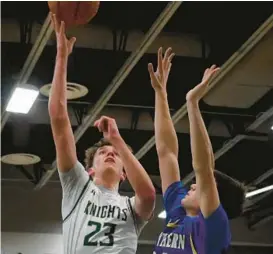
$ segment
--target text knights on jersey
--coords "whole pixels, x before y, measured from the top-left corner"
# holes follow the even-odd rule
[[[127,217],[128,210],[127,208],[121,209],[120,207],[116,206],[109,205],[99,206],[95,204],[90,201],[89,200],[84,211],[84,213],[90,215],[100,218],[115,218],[123,221],[127,221]]]

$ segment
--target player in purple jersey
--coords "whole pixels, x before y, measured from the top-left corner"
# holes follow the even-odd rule
[[[154,254],[219,254],[225,253],[230,244],[231,236],[229,225],[229,219],[237,217],[241,214],[243,205],[245,198],[245,189],[242,184],[226,175],[214,170],[214,159],[213,152],[209,137],[199,109],[199,101],[203,96],[209,83],[210,78],[220,69],[213,65],[211,68],[206,69],[201,83],[187,93],[187,104],[190,127],[192,162],[195,174],[196,184],[192,184],[189,190],[181,183],[178,161],[178,142],[175,130],[170,115],[168,103],[166,86],[171,66],[171,61],[174,55],[170,47],[162,57],[162,48],[160,48],[158,54],[158,65],[155,73],[152,64],[148,65],[152,85],[155,91],[155,131],[156,147],[159,159],[159,164],[165,208],[167,217],[164,229],[160,234],[155,245]]]

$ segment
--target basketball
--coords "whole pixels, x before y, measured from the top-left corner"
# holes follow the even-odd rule
[[[97,13],[99,8],[100,2],[98,1],[48,1],[48,5],[51,12],[55,14],[58,21],[64,21],[66,25],[66,27],[70,26],[81,25],[87,24]]]

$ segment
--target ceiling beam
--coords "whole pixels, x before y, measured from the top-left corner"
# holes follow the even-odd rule
[[[254,48],[271,29],[273,26],[273,13],[252,35],[241,47],[238,51],[231,56],[221,69],[214,77],[211,81],[209,88],[204,96],[213,88],[218,84],[220,80],[226,76],[236,65],[238,63]],[[245,138],[245,135],[238,135],[233,139],[222,147],[215,155],[217,159],[226,152],[237,143],[241,140]],[[136,157],[139,159],[143,157],[155,144],[155,136],[154,136],[148,140],[140,150],[136,153]],[[175,126],[179,120],[186,116],[187,112],[187,107],[185,103],[174,115],[172,118],[172,120]],[[270,115],[272,116],[272,107],[270,111],[265,113],[260,117],[251,125],[249,127],[250,130],[253,130]],[[183,180],[186,184],[192,180],[194,176],[194,172],[186,176]]]
[[[78,127],[74,134],[75,142],[78,142],[79,140],[85,132],[94,122],[103,108],[107,103],[128,75],[152,43],[163,28],[174,14],[181,4],[181,0],[176,2],[170,2],[162,12],[146,34],[145,34],[144,38],[136,50],[130,55],[109,85],[105,90],[102,95],[94,106],[89,110],[87,115],[84,119],[82,124]],[[52,165],[52,169],[47,171],[47,172],[38,183],[35,188],[36,190],[41,189],[55,172],[57,170],[56,165],[56,159]]]
[[[171,45],[173,50],[177,56],[185,57],[202,58],[202,57],[207,58],[210,52],[210,49],[208,44],[204,42],[199,34],[183,33],[175,33],[162,31],[146,51],[145,53],[157,54],[158,47],[161,46],[165,48]],[[85,48],[110,51],[117,50],[116,46],[113,43],[113,33],[116,32],[116,45],[121,41],[123,33],[119,30],[115,31],[110,27],[94,24],[92,21],[90,24],[68,28],[66,32],[68,37],[74,36],[78,39],[75,45],[76,48]],[[20,28],[16,19],[1,19],[1,42],[7,43],[18,44],[20,43]],[[131,29],[125,32],[128,35],[123,49],[117,49],[122,51],[131,52],[140,44],[146,33],[140,30]],[[29,43],[33,43],[37,37],[40,29],[40,24],[34,21],[32,25],[31,42]],[[47,41],[47,45],[55,45],[55,38],[53,37]]]
[[[250,185],[255,185],[255,186],[260,184],[268,178],[272,176],[273,174],[273,168],[272,168],[268,170],[252,182]]]
[[[207,90],[204,96],[212,89],[217,86],[222,79],[252,50],[262,39],[271,29],[273,26],[273,13],[252,35],[239,49],[235,52],[221,68],[221,70],[213,77]],[[150,138],[136,154],[137,159],[141,159],[155,144],[155,138],[154,136]],[[172,117],[173,124],[176,125],[179,120],[186,116],[187,112],[186,102]]]
[[[51,25],[50,16],[48,15],[32,48],[27,58],[19,75],[19,77],[14,86],[11,90],[10,99],[15,89],[20,85],[21,85],[25,84],[28,80],[39,58],[40,57],[47,42],[52,33],[53,29]],[[3,110],[5,110],[4,111],[1,118],[1,133],[10,115],[10,113],[6,111],[5,112],[6,104]],[[6,102],[7,103],[9,102],[9,98]]]
[[[237,135],[224,144],[222,148],[221,148],[213,154],[216,161],[218,159],[223,155],[238,143],[243,140],[247,138],[249,136],[240,134],[238,135]],[[252,124],[247,127],[245,133],[253,131],[257,128],[263,123],[273,116],[273,107],[272,107],[269,109],[257,118]],[[194,172],[192,172],[186,176],[183,180],[184,183],[186,184],[190,182],[194,177]]]

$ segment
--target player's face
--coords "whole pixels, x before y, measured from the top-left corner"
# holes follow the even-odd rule
[[[190,189],[185,197],[181,202],[184,208],[196,211],[200,210],[199,209],[199,203],[196,188],[196,184],[192,184],[190,188]]]
[[[94,164],[93,162],[95,175],[102,177],[105,173],[114,174],[121,177],[121,176],[123,172],[123,164],[121,159],[115,148],[112,146],[103,146],[98,149],[95,155],[94,160]]]

